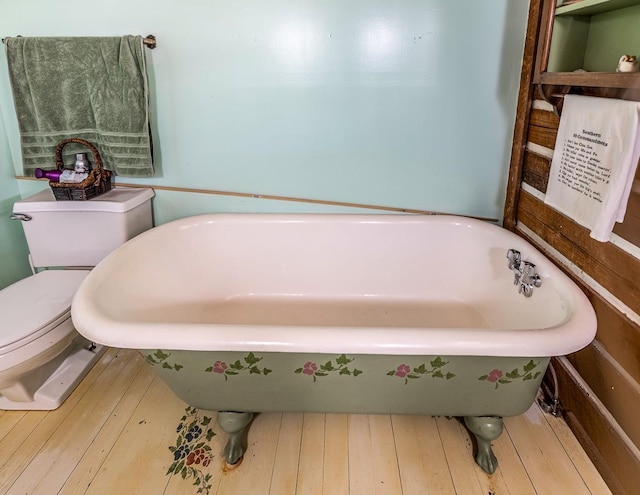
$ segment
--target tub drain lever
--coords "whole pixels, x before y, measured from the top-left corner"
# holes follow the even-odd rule
[[[522,272],[521,281],[519,289],[519,293],[521,293],[526,297],[531,297],[534,287],[539,287],[542,285],[542,281],[539,275],[537,274],[535,264],[525,261],[522,264]]]

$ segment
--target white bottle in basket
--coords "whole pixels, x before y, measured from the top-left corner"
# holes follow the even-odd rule
[[[76,182],[76,183],[84,181],[88,176],[89,164],[84,153],[77,153],[76,158],[75,167],[73,171],[69,170],[64,170],[60,176],[60,182],[64,182],[68,183],[72,182]]]
[[[87,159],[84,153],[77,153],[76,158],[74,172],[77,174],[81,174],[88,173],[89,169],[89,164]]]

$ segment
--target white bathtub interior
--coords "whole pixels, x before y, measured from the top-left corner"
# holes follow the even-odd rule
[[[481,332],[499,331],[506,340],[518,338],[507,334],[525,330],[539,331],[562,327],[576,317],[576,308],[585,304],[571,281],[524,240],[498,227],[482,222],[458,217],[324,215],[211,215],[187,219],[149,231],[112,254],[92,275],[92,286],[103,296],[91,302],[102,318],[114,325],[135,325],[138,329],[179,327],[197,333],[228,333],[251,328],[251,336],[265,344],[267,334],[278,340],[285,330],[299,335],[309,328],[348,329],[356,339],[364,339],[362,329],[372,336],[375,330],[393,330],[395,342],[388,345],[398,349],[406,336],[407,352],[416,345],[410,341],[420,329],[433,332],[460,328],[481,341]],[[529,299],[520,294],[507,267],[506,253],[509,248],[519,248],[524,258],[536,264],[543,283]]]

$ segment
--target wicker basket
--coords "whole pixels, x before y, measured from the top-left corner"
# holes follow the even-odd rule
[[[56,147],[55,153],[56,165],[57,169],[62,171],[64,167],[62,156],[62,151],[65,145],[69,143],[76,143],[84,145],[92,152],[94,160],[93,167],[88,174],[87,178],[81,182],[74,183],[56,182],[50,182],[49,184],[56,200],[88,200],[110,190],[112,185],[111,180],[112,173],[103,167],[102,160],[96,147],[91,143],[83,139],[77,138],[70,138],[60,142]]]

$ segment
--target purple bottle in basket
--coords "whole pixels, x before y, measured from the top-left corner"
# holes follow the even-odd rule
[[[39,179],[41,178],[45,178],[52,182],[59,182],[60,174],[61,176],[62,171],[57,169],[49,170],[44,170],[40,168],[35,168],[35,177]]]

